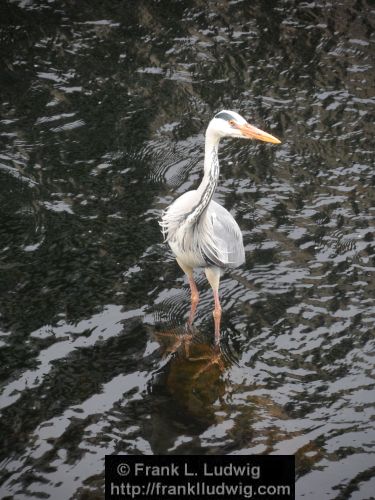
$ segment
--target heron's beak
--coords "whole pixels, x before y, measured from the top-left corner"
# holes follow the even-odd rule
[[[269,142],[275,144],[281,144],[281,141],[275,137],[270,134],[263,131],[247,123],[246,124],[238,126],[242,134],[245,138],[255,139],[260,140],[265,142]]]

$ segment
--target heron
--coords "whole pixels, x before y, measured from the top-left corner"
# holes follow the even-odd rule
[[[238,224],[228,210],[212,199],[218,183],[220,171],[218,157],[218,148],[220,140],[227,137],[231,138],[254,139],[279,145],[281,141],[272,135],[250,124],[238,113],[230,110],[222,110],[213,117],[206,130],[205,139],[204,172],[202,181],[196,190],[191,190],[181,195],[163,212],[160,224],[165,240],[169,245],[176,258],[178,264],[187,276],[189,282],[191,294],[191,306],[188,321],[188,327],[192,326],[199,300],[199,293],[194,278],[194,269],[199,268],[204,268],[207,279],[213,291],[214,305],[213,315],[214,321],[215,345],[220,345],[220,326],[222,311],[219,295],[220,278],[225,270],[238,267],[244,263],[245,255],[242,234]]]

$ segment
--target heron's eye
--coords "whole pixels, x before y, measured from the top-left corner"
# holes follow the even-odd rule
[[[229,120],[229,124],[233,127],[236,127],[236,123],[235,120],[231,119],[233,120]]]

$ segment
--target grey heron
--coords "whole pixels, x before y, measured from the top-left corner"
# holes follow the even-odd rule
[[[238,267],[245,262],[245,255],[241,230],[231,214],[222,206],[216,202],[212,198],[218,183],[219,175],[218,147],[220,139],[226,137],[255,139],[276,144],[281,144],[277,138],[249,124],[244,118],[234,111],[224,110],[217,114],[210,122],[206,130],[205,139],[204,174],[198,189],[186,192],[174,201],[164,212],[160,223],[165,239],[169,244],[181,269],[187,274],[191,291],[191,306],[188,323],[191,328],[199,299],[199,293],[194,279],[193,272],[195,268],[204,268],[206,276],[213,291],[214,299],[214,305],[215,345],[219,345],[220,337],[221,306],[219,296],[219,284],[221,275],[225,269]]]

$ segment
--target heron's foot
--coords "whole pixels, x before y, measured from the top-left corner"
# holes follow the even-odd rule
[[[165,354],[173,354],[177,352],[182,349],[183,349],[186,357],[189,357],[190,347],[193,337],[193,332],[189,331],[181,334],[173,333],[175,332],[167,333],[168,332],[156,333],[157,337],[162,337],[160,338],[168,339],[168,345],[165,350]]]
[[[203,373],[211,369],[212,366],[217,365],[221,373],[225,370],[225,365],[222,358],[222,354],[219,345],[217,345],[212,349],[212,353],[208,355],[193,358],[189,358],[190,361],[196,362],[207,361],[199,370],[195,373],[193,378],[196,379],[200,377]]]

